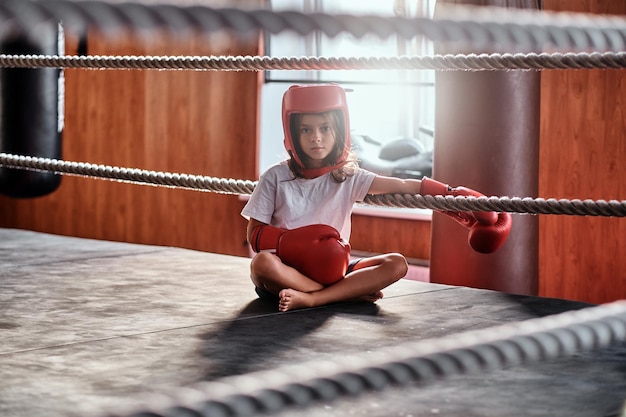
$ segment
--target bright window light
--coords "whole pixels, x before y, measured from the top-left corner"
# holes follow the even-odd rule
[[[290,85],[304,83],[335,82],[350,90],[347,94],[350,112],[350,120],[353,136],[363,147],[358,151],[364,166],[380,174],[420,178],[431,173],[423,163],[417,164],[411,168],[409,159],[400,162],[380,160],[381,149],[400,140],[412,141],[421,152],[429,152],[432,161],[434,114],[434,70],[372,70],[302,71],[282,70],[278,71],[266,71],[266,80],[262,95],[261,140],[261,171],[285,157],[282,147],[282,128],[280,124],[280,106],[282,95]],[[401,39],[394,35],[384,39],[371,35],[358,38],[343,32],[332,38],[318,32],[304,36],[288,31],[269,36],[265,40],[266,54],[275,57],[369,57],[418,56],[433,55],[432,43],[424,38]],[[435,0],[272,0],[271,4],[272,10],[288,10],[306,13],[317,12],[337,14],[416,17],[433,16]]]

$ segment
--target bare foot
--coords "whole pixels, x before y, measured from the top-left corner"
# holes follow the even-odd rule
[[[279,310],[283,312],[303,308],[312,307],[313,303],[310,294],[302,292],[292,289],[282,289],[279,294],[280,299],[279,304]]]
[[[279,304],[279,310],[283,312],[297,309],[315,307],[313,296],[309,293],[302,292],[292,289],[282,289],[279,294],[280,299]],[[377,291],[357,297],[346,301],[357,302],[369,302],[373,303],[384,297],[382,291]]]
[[[383,298],[383,294],[381,290],[376,292],[370,293],[354,299],[353,301],[359,301],[364,302],[362,301],[369,302],[375,302]]]

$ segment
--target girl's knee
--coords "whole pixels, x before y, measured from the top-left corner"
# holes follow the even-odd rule
[[[393,270],[393,275],[399,279],[405,276],[408,272],[408,264],[405,257],[401,254],[397,253],[390,253],[385,255],[385,261],[389,266],[389,268]]]
[[[355,266],[355,271],[361,269],[369,267],[373,268],[392,280],[393,281],[397,280],[405,276],[408,271],[408,265],[405,257],[399,253],[386,253],[369,258],[365,258]]]
[[[276,263],[280,261],[278,257],[268,252],[258,252],[254,257],[251,262],[250,267],[253,275],[261,276],[265,276],[272,275],[272,272],[276,270]]]

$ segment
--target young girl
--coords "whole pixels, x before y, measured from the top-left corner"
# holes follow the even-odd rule
[[[351,228],[351,214],[354,203],[363,200],[367,194],[399,193],[404,194],[427,194],[482,195],[464,187],[460,193],[444,184],[428,179],[418,180],[380,176],[359,168],[350,148],[350,133],[348,111],[344,88],[333,84],[293,86],[283,96],[283,114],[284,144],[290,158],[273,166],[263,174],[241,214],[248,219],[247,238],[257,253],[251,262],[251,277],[259,297],[278,300],[279,311],[318,306],[343,301],[365,301],[374,302],[383,297],[381,290],[405,276],[408,268],[404,256],[396,252],[356,260],[344,265],[343,255],[335,255],[349,239]],[[319,230],[337,232],[332,255],[323,255],[318,268],[337,265],[341,272],[338,281],[330,283],[311,278],[316,274],[289,265],[299,265],[300,262],[286,262],[286,256],[294,256],[304,262],[319,250],[316,238],[309,240],[311,232]],[[499,220],[495,213],[480,213],[463,212],[450,214],[469,228],[479,223],[490,227]],[[293,232],[306,234],[291,237],[289,247],[277,247],[280,234]],[[263,251],[267,246],[275,249],[274,253]]]

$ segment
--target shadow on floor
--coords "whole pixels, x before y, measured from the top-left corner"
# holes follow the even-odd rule
[[[339,315],[346,315],[371,321],[372,317],[380,314],[380,308],[375,303],[353,303],[337,304],[318,308],[299,310],[285,313],[277,312],[276,303],[259,299],[251,302],[221,328],[202,335],[202,355],[207,358],[210,365],[205,374],[205,380],[212,380],[223,377],[243,374],[279,366],[284,363],[293,362],[290,352],[297,350],[299,355],[308,349],[315,350],[321,349],[315,340],[307,341],[306,338],[325,326],[329,319]]]
[[[503,296],[510,302],[519,307],[519,311],[531,317],[543,317],[551,315],[563,313],[569,311],[577,310],[593,306],[593,304],[552,298],[542,298],[523,295],[507,294],[503,293]]]

